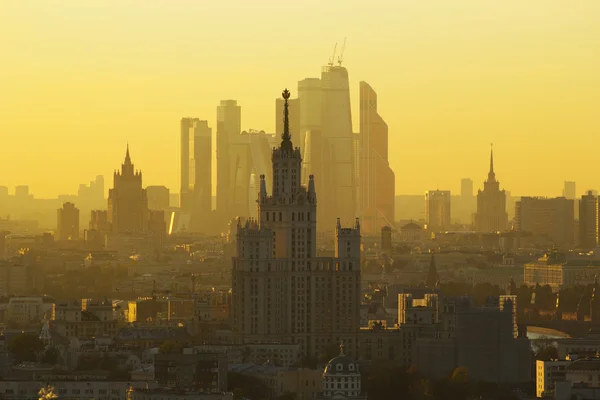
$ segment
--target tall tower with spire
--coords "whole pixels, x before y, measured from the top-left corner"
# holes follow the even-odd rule
[[[111,224],[113,233],[145,233],[148,229],[148,203],[146,191],[142,186],[142,175],[141,171],[135,171],[130,155],[128,144],[124,162],[121,167],[121,171],[114,171],[114,183],[113,188],[109,190],[108,207],[108,217]]]
[[[299,344],[303,356],[318,357],[328,344],[337,340],[345,340],[349,354],[357,349],[356,335],[360,329],[360,224],[355,220],[352,227],[344,228],[339,220],[335,226],[335,257],[317,257],[317,200],[314,177],[310,175],[306,184],[302,184],[302,161],[300,148],[293,146],[288,100],[291,95],[287,89],[283,91],[283,131],[280,144],[272,150],[272,188],[268,194],[265,176],[261,174],[257,202],[257,220],[250,219],[244,224],[238,219],[236,242],[236,255],[233,259],[232,274],[232,326],[235,341],[240,344],[261,341],[273,341]]]
[[[477,231],[484,232],[500,232],[506,230],[508,225],[508,216],[506,208],[506,194],[504,190],[500,190],[500,182],[496,179],[496,175],[494,169],[494,155],[492,146],[490,154],[490,163],[488,175],[488,179],[484,183],[484,189],[478,191],[477,200],[477,213],[475,217],[475,227]]]

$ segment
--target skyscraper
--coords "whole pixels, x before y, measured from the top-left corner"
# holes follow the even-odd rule
[[[208,122],[194,118],[182,118],[181,123],[181,175],[180,206],[184,212],[190,213],[190,230],[195,232],[204,231],[207,227],[212,208],[212,187],[211,183],[212,165],[212,129],[208,126]]]
[[[354,138],[352,123],[348,72],[345,67],[328,65],[323,67],[321,75],[322,91],[322,123],[321,132],[330,150],[330,155],[326,171],[332,176],[329,180],[332,192],[331,198],[336,212],[344,224],[351,224],[356,215],[357,182],[355,182],[355,158],[353,142]],[[324,221],[333,225],[333,215],[329,215],[329,221]]]
[[[113,189],[109,189],[108,208],[108,217],[111,224],[113,233],[142,233],[147,231],[148,223],[148,203],[146,191],[142,186],[142,172],[134,170],[134,165],[131,160],[128,145],[125,160],[121,167],[121,171],[114,171],[114,182]]]
[[[464,178],[462,179],[461,180],[461,196],[464,200],[465,199],[473,197],[473,180],[469,178]]]
[[[62,241],[67,240],[79,240],[79,210],[73,203],[67,202],[64,203],[62,208],[57,210],[57,239]]]
[[[499,232],[507,229],[508,221],[508,215],[506,209],[506,195],[505,191],[499,189],[499,181],[496,180],[494,169],[493,149],[490,154],[490,168],[488,174],[488,178],[484,183],[484,187],[483,191],[479,190],[477,197],[477,212],[475,220],[475,226],[477,231],[484,232]]]
[[[593,249],[598,245],[599,231],[598,209],[599,205],[597,196],[594,196],[592,192],[589,190],[587,194],[582,196],[579,202],[579,238],[578,243],[581,248],[586,249]]]
[[[236,142],[241,132],[241,107],[237,105],[237,100],[222,100],[217,108],[217,129],[216,138],[217,168],[217,211],[221,222],[225,223],[230,221],[233,216],[235,216],[235,211],[233,206],[235,185],[235,174],[238,164],[237,159],[233,153],[232,148],[232,144]]]
[[[359,204],[363,230],[372,235],[377,233],[384,226],[394,224],[395,192],[395,176],[388,162],[388,126],[377,111],[377,94],[364,80],[360,85],[360,110],[359,173],[360,179],[358,204]]]
[[[308,186],[301,185],[302,160],[299,148],[292,145],[289,124],[288,104],[284,101],[284,127],[281,144],[272,151],[273,180],[271,194],[267,195],[267,187],[263,174],[260,178],[258,198],[258,220],[251,220],[243,224],[238,218],[237,235],[237,250],[232,269],[232,312],[234,332],[238,343],[250,343],[258,340],[277,341],[283,343],[298,343],[304,355],[315,357],[329,345],[342,338],[349,349],[356,348],[355,334],[359,329],[360,278],[360,225],[357,219],[353,228],[342,228],[340,221],[335,225],[335,257],[316,257],[317,201],[314,178],[310,175]],[[284,100],[289,100],[289,93],[286,89],[283,93]]]
[[[576,191],[576,182],[572,181],[565,181],[564,183],[563,196],[567,199],[572,199],[570,200],[576,199],[577,196]]]
[[[431,232],[441,231],[449,229],[451,224],[451,191],[431,190],[425,194],[425,201],[427,230]]]

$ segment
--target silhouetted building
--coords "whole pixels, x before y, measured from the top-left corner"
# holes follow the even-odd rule
[[[148,208],[154,210],[164,210],[170,207],[170,191],[167,187],[163,186],[147,186],[146,190],[148,202]]]
[[[317,224],[315,180],[311,175],[308,186],[301,186],[302,161],[299,148],[292,145],[288,122],[288,109],[284,103],[284,129],[281,144],[272,151],[272,168],[273,174],[272,193],[268,196],[264,176],[261,177],[258,199],[258,220],[250,220],[243,224],[238,218],[236,243],[237,249],[233,262],[232,277],[232,323],[236,339],[240,344],[258,341],[277,341],[283,343],[298,343],[304,355],[318,356],[328,344],[339,339],[344,339],[350,348],[356,345],[355,335],[359,328],[360,278],[360,225],[357,219],[353,228],[342,228],[339,219],[336,226],[334,257],[316,257],[316,238]],[[284,99],[290,98],[287,89],[283,94]]]
[[[338,216],[344,224],[351,224],[356,216],[357,182],[355,171],[356,158],[354,148],[354,135],[352,127],[352,119],[348,72],[346,67],[329,65],[322,68],[321,74],[322,92],[322,123],[321,132],[330,147],[331,155],[326,172],[330,173],[332,177],[328,180],[332,190],[331,197],[321,195],[322,202],[327,202],[331,200],[336,214],[331,214],[324,222],[327,226],[333,226],[334,216]]]
[[[98,175],[94,181],[91,181],[89,185],[84,184],[80,184],[78,191],[77,202],[80,207],[84,210],[89,210],[95,208],[102,207],[105,203],[105,193],[104,176]]]
[[[425,194],[425,209],[427,225],[427,231],[441,231],[450,229],[451,221],[451,191],[431,190]]]
[[[222,100],[217,108],[217,123],[216,142],[217,164],[217,211],[223,223],[228,222],[231,218],[236,216],[233,205],[235,182],[232,178],[235,174],[238,164],[236,159],[232,153],[231,145],[236,141],[241,132],[241,107],[237,105],[237,101],[233,100]]]
[[[395,207],[395,175],[388,163],[388,127],[377,111],[377,93],[365,82],[360,82],[360,147],[359,151],[360,169],[359,197],[358,201],[363,229],[367,234],[373,234],[378,231],[384,226],[393,224],[395,219],[394,211]]]
[[[155,379],[161,385],[186,390],[195,390],[207,393],[224,393],[227,389],[227,361],[225,353],[195,353],[191,354],[168,353],[154,355],[154,361]]]
[[[506,211],[506,195],[505,191],[499,188],[500,183],[496,179],[494,170],[493,149],[490,154],[490,169],[488,173],[488,178],[484,183],[484,187],[483,191],[479,190],[477,197],[477,212],[475,220],[475,227],[477,231],[484,232],[501,232],[506,230],[508,225],[508,215]]]
[[[104,210],[92,210],[89,225],[89,230],[93,230],[101,232],[110,232],[111,228],[108,216],[108,211]]]
[[[567,199],[573,200],[577,198],[576,189],[576,182],[572,181],[565,181],[564,183],[563,196]]]
[[[598,198],[589,190],[587,194],[582,196],[579,202],[579,238],[578,243],[581,248],[588,249],[594,249],[598,244],[599,229],[598,212]]]
[[[180,205],[183,212],[191,213],[191,225],[190,230],[194,232],[206,231],[208,227],[208,221],[211,215],[212,205],[212,129],[208,126],[208,122],[194,118],[182,118],[181,123],[181,174]]]
[[[473,197],[473,180],[469,178],[465,178],[461,179],[461,197],[464,198],[469,198]]]
[[[536,236],[543,236],[558,245],[568,247],[573,244],[574,238],[574,209],[573,205],[574,201],[561,197],[553,198],[523,197],[515,204],[515,230],[523,232],[528,232]]]
[[[57,210],[57,240],[79,240],[79,209],[72,203],[68,202],[63,204],[62,208]]]
[[[142,172],[134,170],[134,165],[131,160],[128,145],[127,147],[126,156],[120,172],[115,170],[114,177],[114,188],[109,190],[108,207],[108,216],[112,229],[112,233],[141,233],[147,231],[148,223],[148,203],[146,191],[142,186]]]

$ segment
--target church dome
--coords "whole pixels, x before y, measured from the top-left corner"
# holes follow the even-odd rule
[[[342,345],[341,348],[340,354],[329,361],[326,366],[324,372],[324,376],[339,375],[348,375],[359,374],[358,364],[355,363],[354,360],[344,354]]]

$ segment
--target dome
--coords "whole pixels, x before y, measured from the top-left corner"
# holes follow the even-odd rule
[[[324,372],[325,375],[348,375],[359,374],[358,364],[355,363],[354,360],[344,354],[343,350],[343,346],[340,346],[341,349],[340,354],[329,361],[326,366]]]

